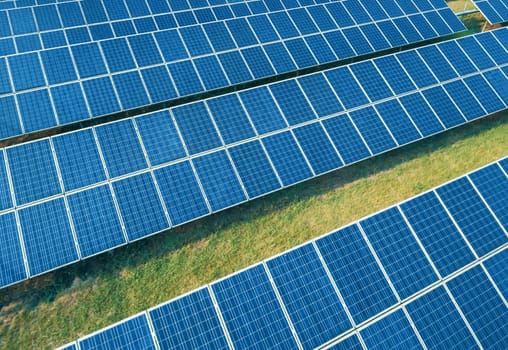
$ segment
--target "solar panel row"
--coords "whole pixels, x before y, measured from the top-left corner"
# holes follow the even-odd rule
[[[256,348],[312,349],[324,346],[335,349],[376,349],[398,348],[409,349],[428,349],[504,348],[508,342],[508,311],[506,304],[508,289],[504,267],[508,261],[508,208],[506,200],[508,157],[444,185],[272,258],[79,340],[79,349],[155,349],[156,344],[161,349],[252,349]]]
[[[245,3],[258,0],[176,0],[178,1],[170,0],[146,0],[146,3],[153,14],[158,9],[172,6],[177,9],[198,8],[221,5]],[[37,7],[70,2],[79,2],[90,1],[88,0],[0,0],[0,10],[5,10],[18,8]],[[102,7],[96,11],[104,11],[107,2],[110,6],[110,11],[112,11],[111,1],[105,0],[105,1],[101,0],[94,3],[100,7]],[[132,8],[132,1],[130,5],[126,5],[123,0],[118,0],[120,10],[128,6]],[[89,12],[92,10],[83,5],[82,10],[86,7]],[[299,0],[302,1],[313,1],[311,0]],[[146,5],[140,5],[144,7]]]
[[[492,24],[496,24],[506,22],[508,22],[508,0],[472,0],[475,5],[482,13],[486,18],[488,22]]]
[[[309,15],[302,17],[300,12],[282,11],[230,21],[215,22],[206,24],[100,41],[60,48],[13,55],[0,59],[0,75],[3,79],[0,85],[0,105],[5,111],[0,129],[0,139],[37,131],[86,119],[110,114],[198,93],[314,66],[324,63],[358,56],[463,30],[463,24],[446,8],[389,19],[375,17],[374,23],[365,11],[367,18],[360,17],[340,29],[338,24],[331,18],[334,29],[323,31]],[[325,18],[327,12],[322,12],[317,18]]]
[[[7,266],[0,284],[4,286],[203,216],[386,151],[506,108],[508,102],[506,78],[495,62],[507,69],[508,55],[496,39],[505,29],[400,53],[228,95],[197,102],[163,111],[10,147],[0,153],[5,160],[0,169],[0,208],[5,227],[3,234],[13,243],[0,254],[0,260]],[[456,72],[439,50],[442,44],[461,52],[460,47],[469,47],[477,52],[468,66],[461,60]],[[489,58],[475,63],[475,56]]]
[[[124,1],[96,0],[86,0],[90,2],[96,2],[91,6],[82,7],[82,1],[71,4],[38,6],[30,9],[19,9],[1,12],[6,22],[0,36],[12,38],[31,36],[33,40],[44,38],[68,37],[70,44],[82,41],[84,37],[88,37],[88,41],[110,38],[114,36],[125,36],[129,34],[142,33],[231,19],[271,12],[261,0],[254,0],[233,4],[209,5],[205,2],[202,6],[188,7],[183,6],[174,11],[164,0],[153,1],[148,5],[144,2],[131,2],[128,6]],[[105,14],[101,16],[102,20],[98,22],[91,20],[89,15],[85,12],[87,8],[94,11],[100,10]],[[323,1],[309,0],[303,7],[333,1],[329,0]],[[60,41],[60,46],[66,46],[65,39]],[[47,40],[48,44],[58,40]],[[23,24],[22,18],[29,23]],[[286,9],[282,6],[277,11]],[[177,5],[184,5],[183,1]],[[135,5],[134,9],[128,8]],[[72,12],[69,8],[75,8]],[[26,52],[26,48],[20,52]]]

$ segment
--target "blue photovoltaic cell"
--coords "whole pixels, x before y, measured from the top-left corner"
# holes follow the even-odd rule
[[[311,74],[297,79],[299,83],[312,105],[317,114],[321,117],[333,114],[342,111],[343,109],[339,101],[323,75],[319,74]]]
[[[137,349],[156,350],[145,313],[140,315],[115,326],[102,331],[90,337],[79,340],[79,346],[81,350],[110,349],[137,350]]]
[[[55,109],[56,115],[58,115],[58,120],[60,124],[65,124],[83,120],[89,118],[88,109],[84,97],[80,83],[73,83],[71,84],[55,86],[51,88],[51,93]]]
[[[83,88],[93,116],[100,116],[119,111],[120,107],[116,98],[112,83],[108,77],[94,79],[83,81]]]
[[[1,215],[0,216],[0,240],[2,243],[0,246],[0,286],[3,287],[24,279],[27,278],[24,263],[16,222],[15,214],[13,212]]]
[[[335,146],[341,156],[343,161],[347,164],[354,162],[372,155],[354,126],[347,115],[342,115],[322,121],[327,132]]]
[[[30,8],[20,8],[18,9],[13,9],[7,13],[9,13],[10,21],[12,28],[14,34],[22,34],[33,33],[37,31],[37,27],[35,23],[32,11]]]
[[[489,53],[491,57],[498,65],[502,65],[508,63],[508,53],[505,49],[497,40],[492,32],[485,32],[481,34],[478,34],[476,37],[480,43]]]
[[[415,238],[397,208],[392,208],[359,222],[377,254],[391,280],[401,299],[405,299],[436,281],[437,277],[432,268],[424,253],[420,248]]]
[[[423,38],[415,27],[410,20],[406,17],[400,17],[402,18],[397,18],[393,19],[393,21],[397,28],[402,34],[405,38],[405,42],[406,41],[410,43],[417,42],[423,40]]]
[[[423,136],[428,136],[438,132],[444,130],[444,128],[435,114],[419,92],[410,95],[402,96],[400,99],[401,104],[402,104],[411,117]]]
[[[342,166],[342,163],[330,141],[328,139],[320,123],[315,123],[297,128],[293,130],[296,138],[306,156],[314,171],[317,174],[323,173]]]
[[[207,288],[203,288],[183,297],[177,299],[150,311],[149,314],[154,328],[158,343],[161,349],[173,349],[177,350],[196,349],[229,349],[227,341],[211,298]]]
[[[198,72],[201,78],[206,89],[209,90],[227,86],[229,85],[227,78],[224,72],[221,67],[219,62],[216,56],[205,56],[194,60],[195,65]]]
[[[242,82],[248,81],[253,79],[253,78],[246,65],[242,57],[239,52],[233,51],[228,52],[218,56],[231,84],[236,84]]]
[[[193,154],[221,146],[222,143],[216,130],[213,124],[210,116],[203,102],[198,102],[178,107],[172,110],[181,133],[189,153]]]
[[[97,43],[86,44],[73,46],[71,48],[73,55],[80,77],[84,78],[107,73],[107,70]]]
[[[279,38],[274,28],[266,15],[259,15],[257,16],[248,17],[247,19],[251,26],[255,32],[259,40],[263,43],[278,40]]]
[[[269,18],[275,27],[278,33],[282,39],[287,39],[292,37],[296,37],[300,35],[297,29],[293,24],[293,23],[286,12],[277,12],[273,13],[268,13]]]
[[[360,29],[373,47],[374,51],[379,51],[387,49],[391,47],[387,40],[376,24],[368,24],[360,26]],[[377,3],[372,3],[375,4]]]
[[[77,76],[74,67],[68,48],[58,48],[60,49],[49,50],[45,50],[40,52],[41,58],[44,68],[49,85],[61,83],[69,81],[76,80]]]
[[[492,284],[480,266],[477,266],[447,283],[458,305],[482,345],[486,349],[503,349],[508,342],[508,309]]]
[[[408,17],[410,20],[420,33],[424,39],[429,39],[433,38],[438,37],[438,34],[434,31],[432,26],[426,21],[425,17],[421,14],[416,14]]]
[[[236,48],[236,46],[233,39],[229,33],[227,28],[223,22],[214,22],[208,23],[203,25],[203,27],[215,51],[215,52],[219,52]]]
[[[22,118],[25,131],[25,133],[49,128],[57,125],[48,90],[44,89],[24,93],[17,96],[20,114]]]
[[[375,67],[372,61],[366,61],[361,63],[351,65],[350,68],[359,82],[364,91],[366,92],[369,97],[371,101],[375,101],[387,98],[393,95],[390,89],[381,76]]]
[[[498,253],[484,262],[484,265],[487,269],[494,282],[497,286],[504,298],[508,298],[508,274],[506,274],[506,265],[508,262],[508,249],[504,249],[504,250]]]
[[[138,66],[143,67],[155,64],[162,63],[162,60],[155,42],[153,36],[149,34],[143,35],[137,35],[129,37],[128,40]]]
[[[297,39],[292,39],[285,42],[286,47],[292,56],[298,68],[304,68],[313,66],[317,64],[317,63],[308,47],[303,39],[299,38],[295,38]]]
[[[462,178],[437,189],[436,191],[452,216],[476,252],[478,256],[482,256],[496,248],[507,242],[507,237],[497,222],[467,179],[468,178]]]
[[[440,287],[420,297],[413,302],[407,305],[407,309],[419,333],[428,349],[478,349],[475,341],[448,295],[443,287]]]
[[[109,175],[112,178],[138,170],[143,169],[147,167],[146,161],[133,124],[131,120],[126,120],[120,122],[112,123],[100,126],[96,128],[97,137],[102,151]]]
[[[465,120],[461,113],[454,104],[450,98],[446,93],[442,86],[436,86],[436,87],[426,90],[422,92],[424,96],[432,107],[447,129],[465,122]]]
[[[130,69],[136,68],[134,60],[130,52],[127,42],[125,38],[119,38],[101,42],[102,53],[103,52],[110,71],[111,73],[118,72]]]
[[[246,109],[253,124],[259,134],[262,134],[283,128],[287,126],[267,87],[260,87],[253,89],[239,92],[239,95],[245,108]]]
[[[480,193],[506,230],[508,230],[508,201],[505,199],[508,198],[508,178],[496,164],[495,164],[470,174],[469,176]]]
[[[290,132],[283,132],[263,139],[263,143],[284,186],[288,186],[295,183],[303,180],[312,176],[312,173],[307,164],[294,138]]]
[[[169,74],[166,67],[162,66],[159,66],[141,70],[142,77],[152,101],[154,103],[172,99],[176,97],[177,93],[170,79]]]
[[[186,155],[185,151],[175,126],[168,111],[162,111],[149,114],[144,116],[138,117],[135,121],[149,159],[152,165],[157,165],[183,157]]]
[[[376,105],[376,108],[379,114],[389,129],[399,145],[402,145],[421,138],[420,134],[413,124],[410,118],[397,100],[390,100]]]
[[[391,55],[375,59],[374,62],[385,78],[392,89],[396,94],[399,94],[417,89],[414,84],[398,62],[395,56]]]
[[[508,173],[508,158],[506,158],[499,161],[500,166],[504,169],[505,173]]]
[[[361,331],[361,335],[368,349],[376,350],[391,349],[398,349],[402,350],[415,349],[423,349],[411,325],[402,310],[397,310],[397,311],[387,316]]]
[[[488,71],[484,73],[484,76],[497,93],[508,107],[508,76],[503,75],[502,71],[498,69]],[[508,68],[508,66],[504,67]]]
[[[447,57],[449,61],[460,75],[464,75],[473,73],[477,71],[477,68],[473,64],[465,53],[461,49],[457,42],[452,40],[444,42],[437,44],[443,54]]]
[[[17,37],[15,39],[17,48],[19,53],[32,51],[41,50],[41,42],[39,36],[35,35],[29,35],[25,36]]]
[[[183,96],[203,91],[203,87],[198,76],[194,67],[191,61],[180,61],[180,62],[169,64],[168,67],[177,89],[182,97]]]
[[[427,46],[417,50],[421,57],[422,57],[434,74],[439,81],[446,81],[457,77],[457,74],[437,47],[438,46]]]
[[[138,71],[130,72],[112,76],[123,110],[125,110],[148,105],[150,102]]]
[[[4,158],[4,151],[0,149],[0,211],[12,207],[12,200],[9,186],[8,177],[5,165]]]
[[[37,275],[77,260],[78,256],[76,249],[63,198],[54,200],[26,208],[19,211],[20,224],[30,272],[31,276]]]
[[[253,31],[250,28],[245,18],[236,18],[238,19],[233,19],[226,22],[228,28],[230,32],[233,36],[236,43],[238,47],[243,47],[258,44],[258,42]]]
[[[467,120],[472,120],[481,117],[485,115],[485,111],[481,106],[476,100],[462,80],[455,80],[444,85],[444,88],[453,99]]]
[[[159,188],[170,216],[171,221],[173,225],[177,225],[204,215],[208,213],[209,211],[189,162],[182,162],[171,166],[159,169],[154,171]]]
[[[354,57],[356,54],[346,38],[341,31],[333,31],[324,33],[325,38],[334,52],[338,58],[342,60],[348,58]]]
[[[0,123],[0,138],[7,138],[13,136],[18,135],[22,132],[17,110],[15,101],[13,96],[8,96],[4,97],[0,97],[0,110],[2,110],[2,123]]]
[[[350,71],[347,67],[326,71],[325,74],[345,108],[349,109],[369,103],[367,96],[363,92]]]
[[[6,63],[6,61],[4,58],[0,58],[0,94],[3,94],[12,92],[12,89],[10,81],[9,74]]]
[[[426,86],[432,85],[437,83],[436,79],[432,73],[427,67],[416,51],[408,51],[397,54],[397,58],[403,66],[414,82],[418,86],[416,87],[422,88]]]
[[[316,118],[315,114],[306,99],[305,96],[297,84],[296,80],[288,80],[283,82],[270,85],[269,87],[280,107],[289,124],[292,125],[298,124]]]
[[[374,50],[365,37],[358,27],[349,27],[351,28],[343,29],[343,33],[358,56],[367,54],[373,52]]]
[[[7,150],[7,154],[9,161],[9,165],[17,206],[60,193],[61,191],[50,145],[48,140],[33,142],[20,145]]]
[[[356,324],[360,323],[379,313],[397,302],[388,284],[362,236],[357,226],[350,226],[316,241],[318,247],[329,270],[349,309]]]
[[[255,141],[239,145],[229,149],[229,152],[240,177],[249,197],[252,198],[265,194],[281,187],[277,178],[259,141]]]
[[[363,348],[361,344],[356,335],[352,335],[339,343],[329,348],[329,350],[363,350]]]
[[[75,26],[85,24],[85,22],[80,6],[79,2],[71,2],[67,3],[60,3],[58,6],[63,25],[67,27]]]
[[[303,38],[316,58],[320,64],[336,61],[338,57],[334,53],[322,34],[318,34],[310,36]]]
[[[169,227],[167,220],[152,178],[150,173],[144,173],[139,175],[127,178],[113,183],[113,187],[118,203],[119,208],[125,225],[128,238],[131,241],[162,230]]]
[[[314,6],[306,8],[313,20],[314,20],[320,31],[326,31],[338,28],[333,19],[328,12],[324,6]]]
[[[469,37],[464,37],[457,40],[457,42],[465,52],[469,59],[481,70],[487,69],[496,66],[495,62],[491,60],[487,53],[475,39],[475,38],[471,36]]]
[[[242,106],[238,97],[235,93],[207,100],[207,104],[218,128],[225,144],[227,144],[253,137],[255,133]]]
[[[474,95],[479,99],[486,110],[489,113],[497,112],[506,108],[505,104],[499,98],[492,89],[484,78],[480,74],[475,76],[471,76],[464,79],[466,84],[471,90]]]
[[[221,151],[209,154],[193,159],[194,166],[212,210],[215,211],[223,209],[246,200],[242,187],[236,175],[228,157],[225,151]]]
[[[288,11],[288,12],[293,21],[296,25],[300,33],[304,35],[310,34],[318,32],[318,29],[312,20],[310,16],[307,11],[303,8],[298,8]]]
[[[206,54],[214,52],[213,51],[203,30],[201,26],[192,26],[180,28],[180,33],[192,57]]]
[[[276,75],[266,55],[261,47],[252,47],[250,48],[244,49],[241,51],[244,58],[249,67],[251,72],[255,79]]]
[[[392,47],[397,47],[402,46],[407,44],[407,41],[392,20],[384,20],[386,21],[377,22],[376,24],[379,29],[385,36],[388,41]],[[403,20],[405,18],[399,18]]]
[[[262,264],[258,265],[212,285],[212,289],[216,298],[234,347],[239,349],[278,348],[284,349],[297,348],[297,345],[268,278]]]
[[[313,349],[339,335],[351,327],[349,320],[319,258],[312,244],[308,244],[304,246],[286,253],[266,263],[269,268],[279,293],[304,349]]]
[[[420,240],[442,276],[444,277],[473,261],[474,257],[468,246],[434,193],[430,192],[401,204],[401,208]]]
[[[438,12],[427,12],[429,13],[424,13],[424,16],[434,29],[439,35],[440,36],[445,36],[452,33],[452,31],[448,25],[446,23],[441,17]]]
[[[104,251],[125,243],[125,240],[110,190],[108,184],[90,189],[67,196],[76,234],[82,257],[87,257]]]
[[[331,15],[340,28],[351,26],[355,26],[355,22],[349,13],[345,8],[342,2],[331,2],[325,5]]]
[[[76,189],[106,180],[106,177],[97,146],[91,129],[87,129],[76,132],[57,136],[52,139],[60,170],[65,190],[67,191]]]
[[[373,154],[379,153],[395,147],[397,146],[390,134],[382,122],[377,113],[372,107],[367,107],[360,110],[356,110],[349,113],[353,121],[357,126]]]

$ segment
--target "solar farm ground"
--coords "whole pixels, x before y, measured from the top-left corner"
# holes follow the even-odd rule
[[[242,205],[116,250],[56,271],[4,290],[0,294],[0,349],[41,349],[55,347],[87,334],[266,258],[445,182],[508,154],[508,111],[458,128],[304,183],[261,199]],[[469,28],[481,29],[480,15],[469,15],[465,20]],[[464,9],[464,0],[449,1],[451,8],[460,10]]]

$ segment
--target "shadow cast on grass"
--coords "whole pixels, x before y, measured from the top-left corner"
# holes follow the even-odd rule
[[[166,255],[191,243],[205,238],[216,232],[236,223],[277,212],[294,204],[339,188],[347,184],[393,168],[401,164],[450,146],[459,141],[475,136],[507,122],[505,112],[457,128],[361,162],[332,172],[289,188],[215,214],[176,228],[171,229],[159,234],[127,245],[114,250],[74,264],[10,287],[0,291],[0,312],[4,306],[14,304],[21,308],[33,309],[42,302],[51,302],[59,295],[71,289],[76,282],[92,284],[96,278],[116,278],[123,269],[136,267],[158,256]],[[16,307],[8,312],[15,312]]]

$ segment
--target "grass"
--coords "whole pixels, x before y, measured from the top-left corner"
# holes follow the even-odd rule
[[[0,298],[0,349],[41,349],[58,346],[240,269],[435,186],[508,154],[508,112],[464,126],[329,174],[282,191],[114,251],[57,271],[2,291]]]

